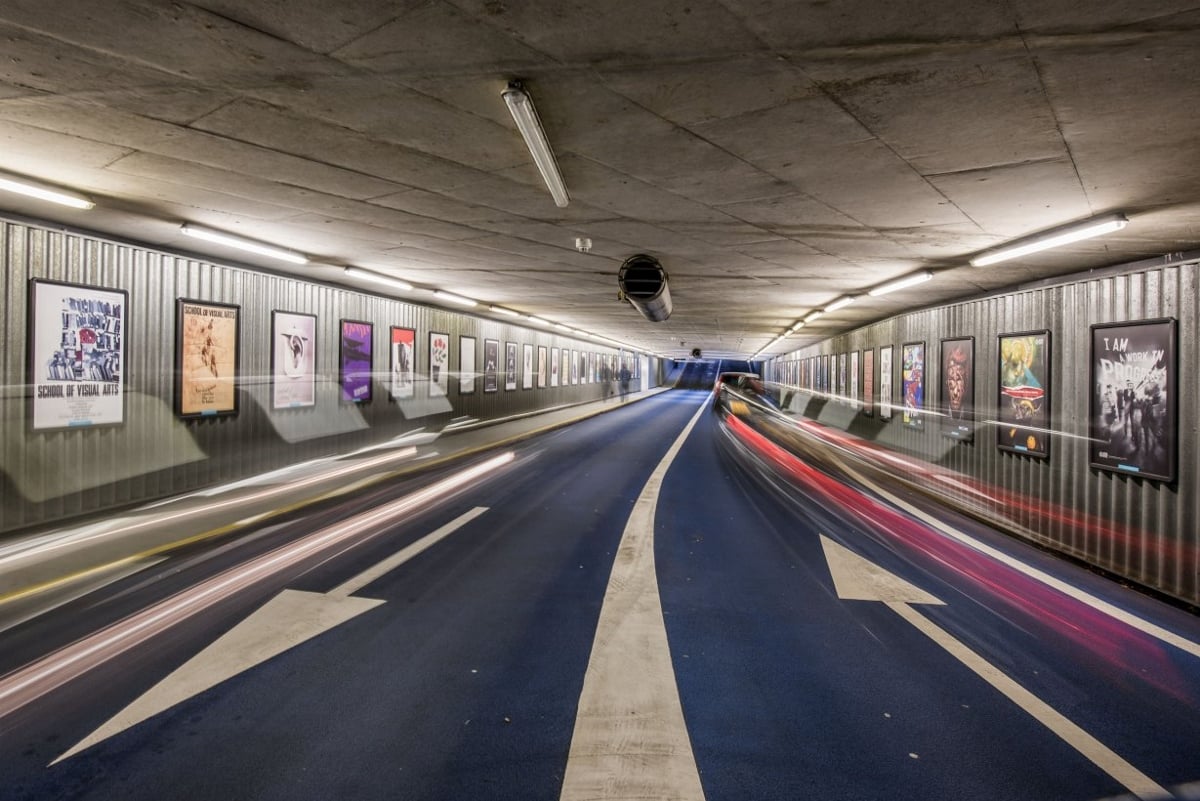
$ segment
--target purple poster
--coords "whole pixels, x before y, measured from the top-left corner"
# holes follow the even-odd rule
[[[341,387],[341,401],[349,403],[368,403],[372,397],[372,324],[353,320],[340,320],[340,362],[339,379]]]

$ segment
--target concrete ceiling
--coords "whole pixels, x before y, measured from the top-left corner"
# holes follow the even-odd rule
[[[923,267],[937,274],[920,288],[856,302],[797,333],[777,353],[909,309],[1047,277],[1198,247],[1200,233],[1200,7],[1195,0],[920,0],[201,0],[189,3],[142,0],[6,0],[0,7],[0,168],[84,190],[99,203],[91,212],[62,211],[4,195],[0,209],[56,220],[172,249],[197,250],[177,228],[189,221],[302,250],[317,262],[293,269],[211,245],[203,252],[348,285],[340,266],[361,266],[606,335],[661,354],[747,355],[758,351],[812,309]],[[988,268],[965,266],[970,255],[1017,237],[1113,210],[1125,211],[1132,222],[1118,234]],[[499,94],[510,77],[525,80],[560,162],[572,202],[559,210],[538,175]],[[653,324],[617,298],[616,273],[623,258],[642,251],[658,257],[669,272],[674,315]],[[593,240],[591,253],[576,252],[576,236]]]

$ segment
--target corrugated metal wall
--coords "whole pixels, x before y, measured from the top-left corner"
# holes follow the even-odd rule
[[[875,376],[878,383],[878,347],[894,346],[893,398],[900,399],[900,348],[904,342],[925,341],[927,407],[936,403],[940,377],[939,341],[968,335],[975,338],[975,397],[977,428],[973,444],[944,438],[936,421],[919,431],[901,425],[898,414],[888,421],[858,418],[855,424],[865,436],[1032,501],[1032,509],[1022,515],[996,505],[988,516],[1012,520],[1023,535],[1136,582],[1193,603],[1200,603],[1200,475],[1198,464],[1200,400],[1194,373],[1200,362],[1200,291],[1196,261],[1164,261],[1162,266],[1140,263],[1090,279],[1013,292],[895,317],[775,359],[773,366],[780,375],[786,362],[817,355],[875,348]],[[1178,319],[1178,479],[1171,484],[1089,467],[1090,328],[1093,324],[1158,319]],[[1046,329],[1051,335],[1050,455],[1047,460],[1001,451],[996,446],[999,388],[999,334]]]
[[[5,346],[0,351],[0,490],[0,532],[188,491],[331,453],[345,452],[420,427],[438,430],[455,417],[491,420],[602,397],[602,385],[580,378],[572,385],[568,366],[558,387],[524,389],[520,375],[515,390],[506,390],[503,369],[505,343],[517,342],[519,372],[523,345],[541,346],[614,356],[619,352],[581,340],[491,320],[238,267],[219,265],[52,228],[0,219]],[[118,426],[32,432],[27,422],[28,284],[35,278],[128,291],[124,374],[125,402],[124,424]],[[240,305],[239,412],[237,416],[182,420],[173,413],[177,298]],[[273,309],[317,315],[317,402],[313,408],[271,410],[271,330]],[[427,372],[429,332],[449,334],[449,388],[440,410],[420,416],[410,404],[402,408],[388,393],[390,326],[415,329],[418,376]],[[343,318],[373,323],[373,400],[359,405],[338,402],[339,322]],[[463,336],[476,338],[474,392],[463,395],[459,385],[460,346]],[[484,392],[483,362],[486,339],[498,340],[501,361],[497,392]],[[648,385],[658,386],[662,370],[657,359],[649,359]]]

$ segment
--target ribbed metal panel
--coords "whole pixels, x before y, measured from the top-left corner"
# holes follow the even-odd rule
[[[484,392],[484,340],[497,339],[502,364],[506,342],[517,342],[519,371],[523,344],[616,356],[618,351],[557,334],[245,268],[213,263],[19,221],[0,219],[5,347],[0,352],[3,393],[0,397],[0,532],[177,494],[320,456],[352,450],[419,427],[437,430],[456,417],[494,420],[602,397],[603,386],[593,381],[571,383],[569,365],[559,386],[542,388],[506,390],[501,366],[496,392]],[[124,424],[112,427],[30,432],[27,421],[27,296],[31,277],[128,291],[124,376],[126,399]],[[235,416],[181,420],[173,414],[177,298],[233,304],[240,307],[239,413]],[[449,409],[409,420],[388,394],[387,379],[390,367],[389,329],[392,325],[416,330],[417,373],[427,373],[429,331],[449,334]],[[270,409],[272,310],[317,315],[317,403],[313,408]],[[344,318],[373,324],[373,399],[359,406],[338,402],[339,322]],[[460,393],[458,375],[462,336],[476,338],[474,393]],[[662,366],[653,358],[643,367],[649,387],[661,383]]]
[[[925,341],[927,370],[926,395],[928,406],[938,402],[940,339],[968,336],[975,337],[975,395],[977,426],[973,444],[944,439],[935,423],[918,432],[901,425],[898,417],[873,423],[869,437],[1010,494],[1029,507],[1020,512],[1016,503],[996,503],[983,511],[991,518],[1009,520],[1017,533],[1139,583],[1193,603],[1200,602],[1200,475],[1198,471],[1200,404],[1194,372],[1200,361],[1200,268],[1193,262],[1160,266],[1135,265],[1091,279],[1018,291],[895,317],[781,357],[778,362],[890,345],[896,350],[892,397],[900,398],[899,353],[904,342]],[[1094,324],[1168,318],[1178,319],[1178,478],[1173,484],[1099,470],[1089,466],[1090,326]],[[1040,459],[999,451],[995,445],[999,395],[998,334],[1036,330],[1051,331],[1050,456]],[[964,493],[957,501],[976,503]]]

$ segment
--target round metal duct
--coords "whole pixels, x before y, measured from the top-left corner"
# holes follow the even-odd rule
[[[664,269],[657,259],[647,255],[641,254],[627,258],[619,270],[618,281],[622,297],[627,300],[647,319],[653,322],[660,322],[668,319],[672,311],[672,304],[668,287],[668,277]]]

